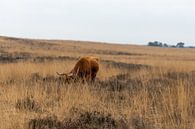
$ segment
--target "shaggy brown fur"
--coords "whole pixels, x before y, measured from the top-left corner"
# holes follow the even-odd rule
[[[86,81],[94,81],[96,77],[97,73],[99,70],[99,59],[97,57],[93,57],[89,56],[91,57],[83,57],[79,59],[79,60],[71,71],[71,72],[66,74],[66,73],[61,74],[57,73],[60,75],[64,76],[65,80],[67,80],[67,81],[73,78],[78,78],[82,80],[83,82]]]

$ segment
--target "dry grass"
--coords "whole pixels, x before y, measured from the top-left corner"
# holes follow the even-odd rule
[[[105,128],[130,129],[195,129],[195,58],[195,49],[178,49],[156,48],[140,46],[121,45],[72,41],[58,41],[36,40],[17,39],[0,37],[0,117],[0,129],[55,129],[96,128],[101,129]],[[93,84],[80,84],[82,83],[66,84],[62,83],[57,80],[56,72],[66,72],[70,71],[78,58],[86,55],[93,55],[101,58],[101,66],[97,77],[97,81]],[[44,82],[44,78],[50,78]]]

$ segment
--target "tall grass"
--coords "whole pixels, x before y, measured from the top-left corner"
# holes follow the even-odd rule
[[[70,55],[78,57],[86,54],[91,48],[104,51],[108,49],[112,51],[141,54],[145,55],[136,55],[130,56],[130,54],[120,55],[105,55],[109,53],[93,55],[100,56],[102,60],[112,60],[116,62],[150,65],[152,69],[142,68],[136,70],[112,66],[112,63],[109,67],[105,63],[101,63],[99,72],[97,78],[98,78],[94,84],[84,84],[79,82],[68,84],[53,80],[44,82],[43,78],[51,76],[57,78],[56,72],[69,72],[77,60],[36,62],[26,61],[15,63],[0,63],[0,129],[30,129],[29,123],[39,121],[40,126],[37,125],[37,128],[46,124],[53,123],[53,128],[58,125],[59,127],[74,128],[75,124],[79,128],[95,128],[142,129],[195,129],[195,71],[195,64],[193,59],[194,53],[192,49],[165,49],[123,45],[92,44],[88,43],[57,41],[52,41],[57,45],[52,46],[48,44],[44,46],[40,45],[27,44],[19,40],[15,45],[11,40],[7,45],[2,38],[0,42],[4,50],[10,52],[20,52],[24,48],[26,52],[30,52],[40,56],[53,56]],[[39,76],[38,80],[33,79],[34,72]],[[75,52],[77,47],[80,47],[80,51]],[[52,44],[54,44],[50,41],[43,41]],[[111,122],[100,121],[105,119]],[[112,124],[112,126],[104,125],[101,124]],[[38,43],[42,41],[32,41]],[[97,124],[99,121],[99,127]]]
[[[194,128],[195,117],[194,110],[195,108],[194,103],[195,97],[194,92],[195,90],[193,77],[190,73],[188,77],[180,77],[179,72],[175,72],[177,80],[170,78],[172,77],[165,76],[167,72],[158,69],[151,71],[144,70],[126,77],[126,80],[131,79],[137,80],[137,82],[132,83],[133,87],[127,88],[121,91],[111,91],[107,89],[102,85],[98,86],[79,83],[71,84],[59,84],[56,82],[35,82],[30,79],[30,74],[35,71],[32,69],[45,64],[37,64],[34,66],[31,64],[26,64],[23,68],[20,64],[15,65],[16,70],[8,65],[1,73],[7,73],[7,75],[0,74],[3,82],[11,78],[15,80],[14,82],[6,83],[2,83],[0,90],[0,101],[1,105],[0,107],[1,111],[0,128],[4,129],[13,128],[23,129],[27,128],[28,122],[32,119],[39,118],[43,118],[47,116],[55,116],[61,121],[66,118],[71,118],[72,116],[71,112],[72,108],[77,108],[82,111],[86,111],[91,112],[96,111],[111,114],[116,121],[124,120],[128,128],[153,128],[176,129],[183,129]],[[35,102],[38,107],[39,108],[33,107],[31,111],[29,108],[17,108],[18,101],[22,102],[29,98]],[[51,68],[56,69],[55,64],[54,63],[52,68],[49,64],[45,69],[40,69],[40,73],[48,70],[51,75],[55,71],[50,71]],[[108,69],[106,75],[114,75],[112,68]],[[111,80],[112,85],[107,86],[112,86],[123,85]],[[100,72],[99,75],[103,74],[104,70]],[[30,101],[26,106],[30,105]],[[160,79],[157,81],[154,79]]]

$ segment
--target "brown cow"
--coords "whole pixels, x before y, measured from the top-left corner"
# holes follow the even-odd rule
[[[90,81],[94,81],[96,77],[97,73],[99,70],[99,59],[97,57],[93,57],[89,56],[91,57],[83,57],[79,59],[79,60],[71,71],[72,72],[67,73],[63,73],[61,74],[57,73],[58,75],[63,76],[66,81],[70,81],[69,80],[78,78],[82,80],[83,82],[85,81],[89,82]]]

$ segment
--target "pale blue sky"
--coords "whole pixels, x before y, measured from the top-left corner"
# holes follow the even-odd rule
[[[149,41],[153,41],[155,40],[165,42],[171,44],[175,44],[181,41],[188,43],[187,45],[195,45],[195,0],[0,0],[0,35],[31,38],[54,39],[67,39],[78,40],[101,41],[121,43],[146,44]]]

